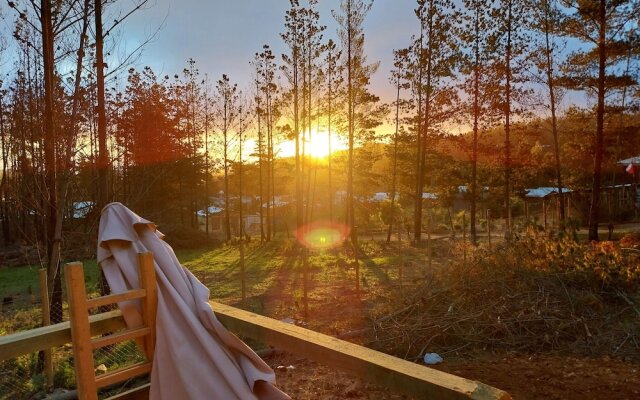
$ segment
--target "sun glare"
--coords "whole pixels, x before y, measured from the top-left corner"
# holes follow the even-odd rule
[[[344,140],[336,132],[331,132],[331,139],[329,142],[329,136],[326,130],[318,130],[313,127],[310,137],[307,137],[305,143],[305,153],[316,159],[323,159],[328,157],[330,153],[334,153],[348,148]],[[291,157],[295,156],[295,140],[288,140],[278,144],[278,157]],[[302,142],[300,144],[302,147]]]

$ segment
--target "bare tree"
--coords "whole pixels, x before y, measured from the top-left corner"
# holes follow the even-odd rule
[[[409,49],[401,49],[399,50],[394,50],[394,70],[392,71],[390,81],[394,84],[396,91],[396,99],[394,104],[395,108],[395,129],[392,141],[393,148],[392,165],[392,179],[390,195],[390,214],[387,235],[387,243],[391,242],[391,237],[393,230],[393,224],[396,218],[395,212],[397,192],[397,182],[398,152],[400,139],[399,135],[400,121],[400,110],[403,102],[401,98],[401,90],[407,90],[411,85],[406,81],[409,58]]]

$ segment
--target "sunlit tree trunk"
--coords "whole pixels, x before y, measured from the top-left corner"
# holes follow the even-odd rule
[[[505,141],[504,145],[505,169],[505,191],[504,198],[506,214],[505,237],[507,240],[511,240],[512,228],[512,211],[510,195],[511,193],[511,138],[510,140],[511,130],[510,120],[511,114],[511,78],[512,30],[512,1],[508,0],[507,5],[507,13],[506,30],[507,40],[505,50],[505,108],[504,112],[505,116]]]
[[[472,148],[472,174],[470,196],[470,231],[471,243],[475,245],[477,242],[476,217],[477,211],[477,175],[478,153],[478,136],[480,112],[479,102],[480,92],[479,88],[480,74],[480,20],[480,8],[476,7],[475,11],[474,26],[473,30],[474,42],[473,55],[474,59],[473,64],[473,139]]]
[[[597,92],[596,130],[593,180],[591,198],[591,204],[589,214],[589,232],[588,236],[589,240],[599,240],[598,232],[602,166],[604,147],[604,128],[605,94],[606,66],[607,59],[606,32],[607,28],[606,5],[606,0],[600,0],[598,6],[598,69]]]
[[[97,103],[98,125],[98,158],[97,162],[98,176],[98,200],[97,205],[100,210],[108,201],[109,196],[108,189],[108,166],[107,143],[106,120],[105,93],[105,86],[103,44],[102,0],[95,0],[95,24],[96,46],[96,69]]]
[[[556,181],[558,189],[560,218],[561,224],[565,219],[565,204],[563,196],[563,187],[561,169],[559,140],[558,135],[556,103],[556,90],[554,78],[554,47],[552,41],[552,36],[555,32],[553,18],[553,9],[551,5],[551,0],[543,0],[543,25],[545,41],[545,50],[547,86],[548,90],[551,114],[552,132],[554,144],[554,154]]]
[[[45,178],[47,191],[46,195],[45,210],[46,221],[45,226],[48,262],[47,274],[51,301],[51,307],[50,314],[52,323],[59,323],[62,319],[62,304],[61,281],[59,271],[61,235],[62,221],[58,219],[58,203],[56,152],[55,146],[57,137],[55,130],[53,111],[54,103],[54,35],[52,21],[52,6],[50,0],[41,0],[41,23],[44,87],[44,119],[43,124],[44,138]]]

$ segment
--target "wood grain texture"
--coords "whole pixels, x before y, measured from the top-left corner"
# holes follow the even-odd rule
[[[493,399],[506,400],[511,399],[509,394],[499,389],[474,381],[446,373],[404,360],[348,342],[309,330],[215,302],[210,302],[219,320],[232,332],[316,361],[353,374],[365,380],[417,398],[450,399],[472,399],[483,400]]]

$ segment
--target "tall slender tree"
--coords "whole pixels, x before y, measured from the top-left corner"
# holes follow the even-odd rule
[[[395,111],[395,117],[394,119],[395,129],[392,140],[393,151],[392,158],[392,176],[390,196],[391,205],[390,206],[390,214],[387,235],[387,243],[391,242],[391,237],[393,230],[393,224],[398,216],[396,214],[397,181],[398,153],[400,142],[400,110],[403,102],[401,98],[401,90],[407,90],[410,86],[407,77],[407,72],[409,60],[409,49],[402,49],[398,50],[394,50],[394,69],[391,74],[390,81],[395,86],[396,92],[396,99],[394,103]]]
[[[303,91],[304,95],[303,102],[304,119],[306,123],[303,134],[303,150],[305,143],[311,143],[312,139],[314,117],[319,123],[319,115],[314,115],[314,97],[319,81],[320,73],[319,60],[326,47],[323,43],[323,32],[326,28],[326,26],[319,24],[320,14],[316,8],[319,0],[308,0],[308,7],[302,9],[303,15],[303,40],[302,44],[303,64]],[[317,171],[316,166],[311,159],[311,151],[309,151],[306,172],[306,193],[305,195],[307,207],[305,214],[305,224],[309,222],[313,208],[313,204],[311,192],[312,175],[313,171]],[[303,167],[306,161],[303,158]]]
[[[269,45],[263,45],[263,51],[257,55],[261,67],[258,73],[261,84],[259,88],[259,96],[262,96],[264,100],[263,112],[265,120],[266,136],[266,173],[266,228],[266,240],[270,241],[275,231],[275,206],[274,208],[275,196],[274,186],[275,184],[274,167],[275,163],[274,156],[274,125],[278,118],[276,107],[278,91],[278,87],[276,83],[276,72],[275,57]]]
[[[565,221],[565,203],[563,193],[563,181],[562,176],[558,126],[558,105],[560,94],[556,81],[558,60],[558,46],[557,42],[559,34],[558,26],[560,14],[556,0],[531,1],[532,16],[531,20],[532,28],[541,34],[541,45],[534,47],[531,55],[534,64],[542,76],[542,84],[547,88],[548,106],[551,116],[551,128],[553,140],[555,176],[559,199],[559,216],[561,221]]]
[[[640,8],[639,2],[635,0],[562,0],[567,11],[561,28],[564,34],[579,39],[586,45],[592,45],[593,47],[575,51],[569,57],[563,68],[565,73],[562,84],[568,88],[589,90],[595,92],[597,97],[596,112],[596,130],[593,136],[593,166],[591,196],[589,215],[589,240],[599,240],[598,229],[600,217],[600,203],[602,180],[602,168],[605,150],[604,146],[606,101],[607,94],[628,83],[633,77],[617,72],[615,68],[625,59],[626,53],[625,49],[635,44],[627,39],[633,36],[628,34],[640,29],[633,22]]]
[[[340,7],[340,12],[334,11],[332,13],[339,26],[338,33],[342,48],[343,65],[346,72],[346,99],[347,113],[346,124],[348,139],[347,163],[346,202],[346,224],[350,230],[350,238],[353,249],[355,270],[356,292],[360,292],[360,273],[359,268],[355,208],[354,180],[355,160],[355,144],[358,137],[362,138],[369,133],[372,126],[368,113],[370,106],[378,101],[377,97],[372,95],[368,90],[371,75],[377,70],[379,63],[368,63],[364,50],[365,37],[364,30],[364,21],[373,4],[373,1],[359,0],[341,0]]]
[[[481,130],[485,129],[493,122],[494,112],[491,106],[494,89],[497,84],[494,71],[491,67],[494,49],[495,26],[493,22],[492,15],[495,5],[493,1],[487,2],[479,0],[464,0],[466,17],[460,28],[460,36],[463,50],[462,67],[461,71],[466,78],[462,84],[463,89],[469,98],[465,108],[471,117],[472,137],[470,190],[468,194],[470,198],[470,230],[471,242],[475,244],[477,240],[477,233],[476,222],[478,195],[478,158],[480,135]]]
[[[417,245],[421,242],[423,209],[423,195],[425,184],[426,162],[429,138],[436,133],[438,124],[443,123],[438,118],[434,118],[438,111],[435,106],[438,97],[447,91],[457,58],[456,45],[451,34],[452,30],[455,25],[455,17],[453,2],[449,0],[417,0],[418,7],[415,12],[420,24],[420,35],[412,47],[414,52],[415,70],[414,75],[416,79],[414,83],[418,98],[417,116],[418,126],[417,130],[416,175],[414,217],[414,240]]]
[[[356,247],[357,237],[355,215],[354,190],[354,152],[356,137],[363,127],[358,127],[357,108],[365,103],[370,103],[375,101],[366,90],[371,76],[377,69],[378,63],[368,64],[364,50],[365,37],[364,32],[364,21],[373,4],[373,1],[357,0],[342,0],[340,4],[340,12],[334,11],[332,13],[339,26],[338,33],[342,48],[343,65],[346,72],[346,98],[347,114],[346,123],[348,142],[346,202],[346,223],[350,230],[352,244]]]
[[[328,153],[327,157],[328,183],[328,197],[329,219],[332,223],[334,219],[334,202],[333,167],[332,163],[333,159],[332,137],[333,133],[333,124],[339,104],[338,95],[343,87],[343,67],[339,62],[342,53],[337,49],[336,43],[331,39],[326,43],[326,50],[324,62],[325,72],[325,86],[324,95],[325,93],[324,111],[327,121],[327,133]]]
[[[504,143],[504,198],[506,223],[505,224],[505,236],[509,241],[513,229],[511,196],[512,190],[512,175],[513,171],[511,133],[515,106],[518,101],[523,99],[524,92],[521,86],[523,82],[523,70],[526,66],[522,63],[528,54],[529,34],[526,28],[531,25],[527,21],[530,15],[530,11],[527,2],[523,0],[501,0],[495,11],[497,29],[496,42],[496,51],[497,55],[496,68],[501,72],[503,88],[498,105],[504,115],[504,130],[505,134]]]
[[[303,182],[300,135],[301,133],[301,100],[302,90],[301,86],[303,77],[302,71],[304,58],[301,47],[303,40],[303,29],[304,24],[302,8],[298,0],[290,0],[290,9],[286,11],[285,18],[285,32],[281,34],[282,39],[289,48],[290,54],[283,54],[282,58],[284,63],[282,67],[283,72],[289,83],[290,89],[290,96],[292,101],[293,137],[295,144],[295,188],[296,210],[296,225],[297,229],[301,229],[304,224],[303,193]]]
[[[232,84],[228,76],[224,73],[221,79],[217,83],[216,87],[217,93],[217,114],[218,128],[222,136],[223,156],[224,180],[225,215],[224,228],[227,241],[231,239],[231,229],[229,179],[230,158],[229,158],[231,131],[235,125],[239,114],[240,102],[239,104],[240,95],[236,83]]]

